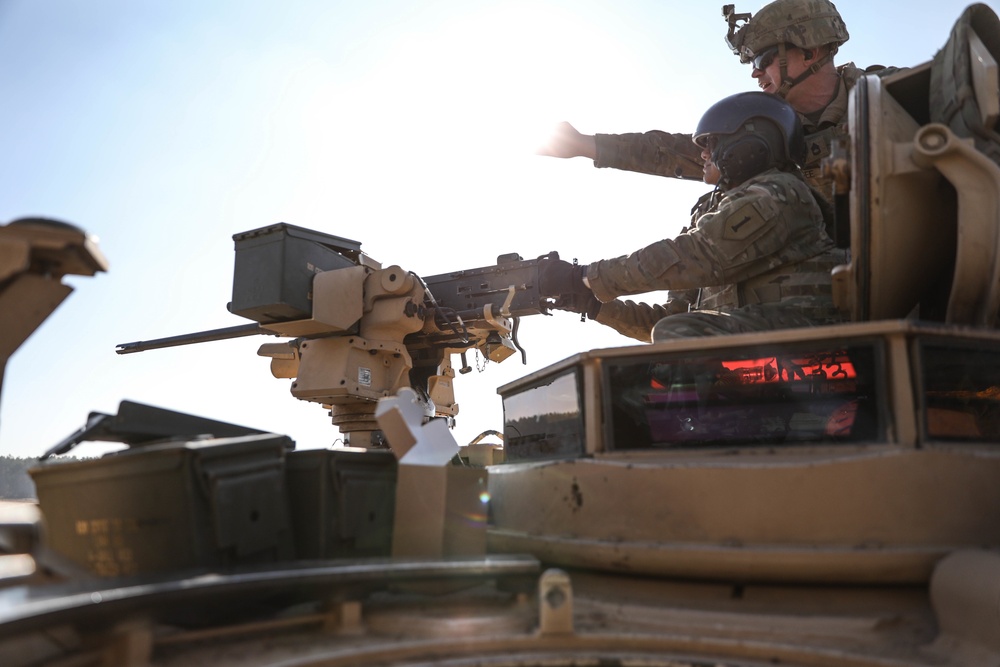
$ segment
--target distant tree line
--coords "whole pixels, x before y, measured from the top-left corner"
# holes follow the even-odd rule
[[[38,460],[34,458],[21,458],[9,456],[0,456],[0,499],[36,499],[36,491],[32,480],[26,470],[38,464]]]

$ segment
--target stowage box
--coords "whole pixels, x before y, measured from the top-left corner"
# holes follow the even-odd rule
[[[397,460],[390,450],[328,449],[291,452],[286,461],[293,527],[298,558],[307,559],[374,557],[390,555],[396,493]]]
[[[111,577],[200,568],[226,569],[233,566],[290,560],[294,555],[285,482],[285,455],[293,443],[286,435],[262,434],[238,437],[146,445],[90,460],[45,463],[30,470],[45,523],[47,545],[55,552],[99,576]]]
[[[232,301],[228,305],[230,312],[263,324],[309,318],[312,314],[312,279],[318,272],[354,266],[360,253],[360,243],[355,241],[298,227],[285,223],[280,223],[234,235],[235,258]]]

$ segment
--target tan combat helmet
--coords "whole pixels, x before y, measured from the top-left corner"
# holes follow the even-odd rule
[[[785,97],[789,89],[811,75],[832,59],[839,46],[850,38],[845,24],[834,4],[828,0],[775,0],[758,11],[756,15],[735,13],[734,5],[724,5],[723,14],[730,26],[725,41],[743,63],[754,63],[754,67],[761,67],[760,58],[773,49],[772,57],[777,57],[781,66],[782,83],[777,95]],[[812,49],[829,45],[829,53],[796,78],[789,81],[787,74],[785,52],[788,44],[804,49]]]

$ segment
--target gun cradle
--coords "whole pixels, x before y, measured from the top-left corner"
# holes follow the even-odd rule
[[[291,386],[291,392],[296,398],[332,405],[338,405],[376,400],[394,393],[404,386],[408,386],[408,373],[412,366],[411,358],[402,344],[383,341],[369,341],[357,336],[319,339],[301,342],[300,347],[299,373]]]
[[[297,398],[330,406],[338,423],[337,414],[349,413],[351,422],[360,421],[356,415],[371,413],[365,403],[373,403],[409,384],[409,372],[414,365],[402,340],[405,336],[423,327],[422,288],[414,278],[396,265],[381,270],[360,265],[318,273],[313,282],[313,317],[309,319],[267,324],[265,328],[278,334],[317,337],[295,341],[289,344],[264,344],[257,354],[272,358],[272,375],[294,379],[290,392]],[[344,410],[337,406],[353,406]]]

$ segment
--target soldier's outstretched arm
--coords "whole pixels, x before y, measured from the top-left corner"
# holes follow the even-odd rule
[[[596,167],[607,167],[636,172],[692,180],[701,180],[703,176],[701,149],[694,144],[690,134],[673,134],[655,130],[643,133],[615,134],[583,134],[568,122],[563,121],[555,127],[547,142],[536,150],[539,155],[562,158],[585,157],[592,159]]]
[[[700,181],[703,177],[703,161],[701,157],[701,148],[695,145],[690,134],[674,133],[653,130],[643,133],[611,134],[594,134],[596,152],[595,167],[601,168],[605,167],[667,177]]]
[[[580,132],[569,123],[564,121],[558,124],[547,142],[536,151],[540,155],[562,158],[585,157],[596,159],[597,153],[594,135],[587,135]]]

